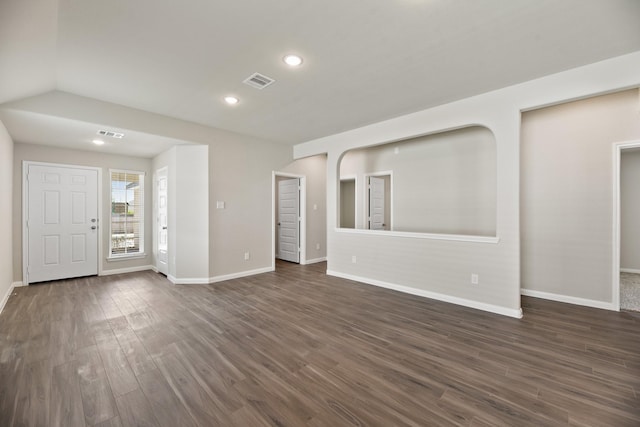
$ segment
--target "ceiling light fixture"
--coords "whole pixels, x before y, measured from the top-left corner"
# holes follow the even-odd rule
[[[98,145],[104,145],[104,141],[103,141],[99,139],[95,139],[91,142],[93,142],[93,144]]]
[[[239,101],[239,99],[233,96],[226,96],[224,99],[225,102],[230,105],[234,105],[238,103]]]
[[[283,61],[288,65],[292,67],[296,67],[301,65],[303,61],[303,60],[300,56],[292,54],[291,54],[284,56]]]

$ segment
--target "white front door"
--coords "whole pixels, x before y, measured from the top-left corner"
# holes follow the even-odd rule
[[[157,200],[157,247],[156,266],[159,272],[168,276],[168,204],[168,186],[167,169],[164,168],[157,171],[156,176]]]
[[[299,263],[299,246],[300,224],[299,220],[300,214],[300,203],[299,199],[300,191],[300,183],[298,178],[282,180],[278,182],[278,257],[283,260]]]
[[[27,200],[27,221],[26,228],[28,247],[27,272],[27,282],[30,283],[98,274],[98,171],[94,169],[29,164],[27,172],[26,196]]]
[[[383,230],[385,227],[385,220],[384,216],[385,206],[385,181],[383,178],[371,177],[369,179],[369,228],[373,230]]]

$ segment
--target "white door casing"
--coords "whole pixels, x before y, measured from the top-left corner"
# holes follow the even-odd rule
[[[30,283],[98,274],[98,238],[99,234],[98,213],[98,171],[93,168],[72,167],[40,164],[26,164],[25,207],[26,281]]]
[[[297,178],[281,180],[278,184],[278,258],[288,261],[300,263],[300,255],[299,251],[300,245],[300,180]]]
[[[156,215],[157,219],[157,236],[156,267],[158,271],[166,276],[168,273],[168,185],[167,168],[162,168],[156,172],[157,209]]]
[[[374,230],[383,230],[385,227],[385,220],[384,216],[385,206],[385,179],[371,176],[369,179],[369,229]]]

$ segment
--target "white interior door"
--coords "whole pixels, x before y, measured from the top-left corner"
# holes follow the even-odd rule
[[[383,178],[369,177],[369,228],[373,230],[383,230],[385,227],[385,220],[384,216],[385,206],[385,181]]]
[[[300,227],[300,184],[298,178],[282,180],[278,182],[278,257],[283,260],[299,263],[300,257],[299,249]]]
[[[30,283],[98,274],[98,170],[88,169],[28,164],[27,179],[27,221],[26,228],[28,247],[27,272],[27,282]]]
[[[157,246],[156,267],[161,274],[168,275],[168,181],[166,167],[157,171],[156,176],[157,200]]]

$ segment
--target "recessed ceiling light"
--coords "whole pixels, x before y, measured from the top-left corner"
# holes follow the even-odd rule
[[[300,66],[302,64],[303,60],[300,56],[291,54],[284,56],[283,61],[288,65],[294,67]]]
[[[224,99],[227,104],[234,105],[238,103],[239,101],[240,100],[236,97],[232,96],[226,96]]]
[[[104,145],[104,141],[98,139],[94,139],[92,142],[96,145]]]

